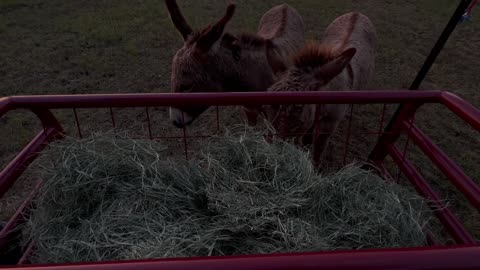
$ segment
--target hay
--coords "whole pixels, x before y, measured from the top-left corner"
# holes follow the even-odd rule
[[[423,199],[404,187],[386,182],[378,176],[351,165],[334,174],[322,176],[316,173],[307,154],[288,143],[278,141],[268,144],[260,134],[242,130],[214,138],[205,146],[199,158],[189,162],[166,158],[167,146],[156,142],[130,139],[124,134],[97,134],[82,140],[67,139],[51,146],[38,162],[43,179],[47,180],[36,199],[36,205],[24,230],[25,240],[34,240],[36,247],[31,259],[36,263],[80,262],[131,259],[223,255],[366,248],[423,246],[426,242],[423,230],[431,217]]]

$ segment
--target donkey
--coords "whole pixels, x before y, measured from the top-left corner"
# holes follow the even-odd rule
[[[269,88],[268,92],[297,91],[344,91],[365,89],[374,72],[375,54],[377,41],[375,28],[369,18],[357,12],[352,12],[339,17],[330,24],[325,32],[321,43],[309,43],[295,56],[293,65],[278,81]],[[347,105],[326,104],[320,105],[298,105],[266,106],[265,111],[267,119],[279,134],[294,134],[296,144],[303,146],[313,142],[312,157],[314,162],[318,164],[330,136],[344,117],[348,108]]]
[[[193,31],[184,18],[175,0],[166,0],[166,5],[173,23],[184,39],[184,46],[178,50],[173,59],[172,68],[171,87],[173,92],[191,93],[198,92],[231,92],[254,91],[265,91],[275,82],[277,74],[285,71],[290,64],[290,55],[295,53],[304,46],[304,23],[302,18],[295,9],[285,4],[277,6],[265,13],[261,19],[257,34],[242,34],[238,36],[224,32],[225,27],[234,15],[235,4],[228,5],[225,15],[217,22],[199,31]],[[181,128],[193,122],[209,106],[198,106],[194,107],[183,107],[170,108],[170,119],[176,127]],[[255,125],[260,108],[251,108],[244,109],[249,125]]]

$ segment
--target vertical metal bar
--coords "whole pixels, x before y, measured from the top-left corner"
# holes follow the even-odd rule
[[[185,159],[188,160],[188,147],[187,138],[186,129],[184,126],[183,131],[183,135],[184,145],[184,149]]]
[[[42,121],[41,125],[42,123],[42,130],[46,140],[48,137],[47,128],[48,130],[48,128]]]
[[[48,140],[48,135],[47,131],[49,127],[47,122],[49,121],[42,120],[43,116],[44,115],[38,114],[39,111],[36,112],[34,112],[40,119],[41,120],[42,130],[46,140],[47,138]],[[48,112],[51,114],[51,113],[49,110]],[[58,120],[57,122],[55,118],[55,120],[58,124]],[[53,117],[53,114],[52,115]]]
[[[188,150],[187,135],[186,128],[184,125],[183,129],[183,133],[184,149],[185,159],[188,160]],[[182,121],[183,123],[185,122],[184,119],[184,112],[182,112],[182,119],[183,117]]]
[[[438,56],[447,42],[450,36],[453,32],[473,0],[461,0],[460,3],[454,13],[441,35],[431,51],[424,64],[411,85],[409,89],[412,90],[417,90],[425,78],[432,66]]]
[[[401,174],[402,172],[400,166],[399,167],[397,163],[396,169],[397,168],[396,174],[396,178],[394,178],[394,182],[395,181],[398,183],[400,179]]]
[[[73,108],[74,115],[76,124],[77,130],[78,133],[80,138],[83,138],[80,126],[78,117],[77,112],[75,108]]]
[[[381,118],[378,130],[377,140],[376,142],[376,146],[380,145],[379,143],[382,135],[383,133],[385,119],[385,115],[387,107],[387,104],[383,104],[383,106]],[[377,166],[379,166],[383,167],[384,171],[382,173],[384,177],[386,176],[384,172],[388,172],[382,161],[374,161],[370,159],[368,159],[366,163],[362,166],[362,169],[369,170],[374,170],[377,168],[373,167],[372,166],[371,162],[372,163]],[[393,175],[392,177],[390,173],[389,175],[391,180],[392,179],[393,181]]]
[[[109,108],[110,113],[111,117],[112,125],[115,130],[116,127],[115,120],[113,112],[113,109],[111,108]]]
[[[427,240],[427,244],[430,246],[441,246],[442,244],[430,230],[429,230],[425,231],[425,232]]]
[[[385,116],[387,106],[385,103],[383,106],[381,118],[379,127],[378,131],[378,135],[377,142],[379,141],[382,134],[384,128]]]
[[[347,165],[346,164],[348,153],[350,140],[351,136],[352,120],[353,118],[354,104],[352,104],[351,107],[350,111],[349,120],[347,131],[347,135],[345,143],[344,155],[343,160],[343,165]]]
[[[364,168],[373,169],[381,174],[382,178],[386,180],[387,181],[393,181],[394,179],[390,172],[388,170],[383,162],[371,162],[374,164],[370,164],[366,167]]]
[[[410,119],[414,115],[416,111],[422,104],[418,103],[410,103],[403,105],[397,113],[398,115],[394,117],[385,129],[385,132],[381,136],[374,149],[370,154],[368,159],[371,161],[379,162],[384,160],[388,153],[386,146],[396,141],[400,136],[402,129],[402,124],[403,120]]]
[[[146,107],[147,125],[148,123],[149,138],[152,139],[153,137],[152,135],[151,124],[149,111],[149,107]]]
[[[402,159],[405,160],[406,158],[407,153],[409,146],[409,145],[411,138],[411,131],[415,120],[415,116],[414,116],[409,120],[408,121],[409,125],[408,129],[406,133],[407,133],[407,137],[405,145],[403,151]]]
[[[220,125],[219,110],[219,106],[216,106],[216,119],[217,129],[217,133],[220,129]]]
[[[407,136],[405,144],[402,155],[402,160],[405,161],[406,159],[407,153],[408,151],[411,138],[411,131],[414,124],[415,119],[415,115],[413,115],[410,120],[406,120],[408,123],[408,127],[406,131]],[[399,169],[397,177],[397,182],[401,181],[400,180],[400,176],[401,174]]]
[[[54,115],[50,110],[46,109],[32,109],[31,111],[38,117],[42,124],[44,128],[52,128],[58,131],[59,134],[62,134],[64,132],[63,128]]]

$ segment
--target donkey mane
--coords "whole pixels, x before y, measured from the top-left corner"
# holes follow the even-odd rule
[[[325,64],[332,60],[337,55],[336,48],[332,46],[313,42],[307,44],[304,48],[300,50],[293,60],[295,67],[302,70],[316,68]]]
[[[267,40],[257,35],[248,33],[241,33],[239,37],[240,44],[241,44],[244,46],[252,48],[260,48],[266,45]]]
[[[338,56],[339,52],[343,51],[350,41],[360,16],[360,13],[356,12],[353,12],[348,23],[349,24],[344,36],[342,42],[335,47],[332,45],[328,45],[324,43],[312,42],[308,43],[303,49],[299,51],[294,60],[295,66],[300,69],[313,68],[321,66],[332,60],[334,57]]]

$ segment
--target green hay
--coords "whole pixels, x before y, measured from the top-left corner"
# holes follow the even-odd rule
[[[423,246],[426,240],[423,231],[432,216],[422,198],[406,188],[383,180],[374,174],[351,165],[334,174],[322,176],[315,172],[308,155],[291,144],[279,141],[267,143],[261,134],[244,130],[212,138],[195,160],[187,161],[166,158],[167,146],[157,142],[130,139],[124,134],[97,134],[82,140],[67,139],[52,145],[37,163],[46,182],[37,197],[35,206],[24,230],[25,240],[35,241],[35,249],[31,259],[35,263],[77,262],[153,258],[225,255],[371,248]]]

